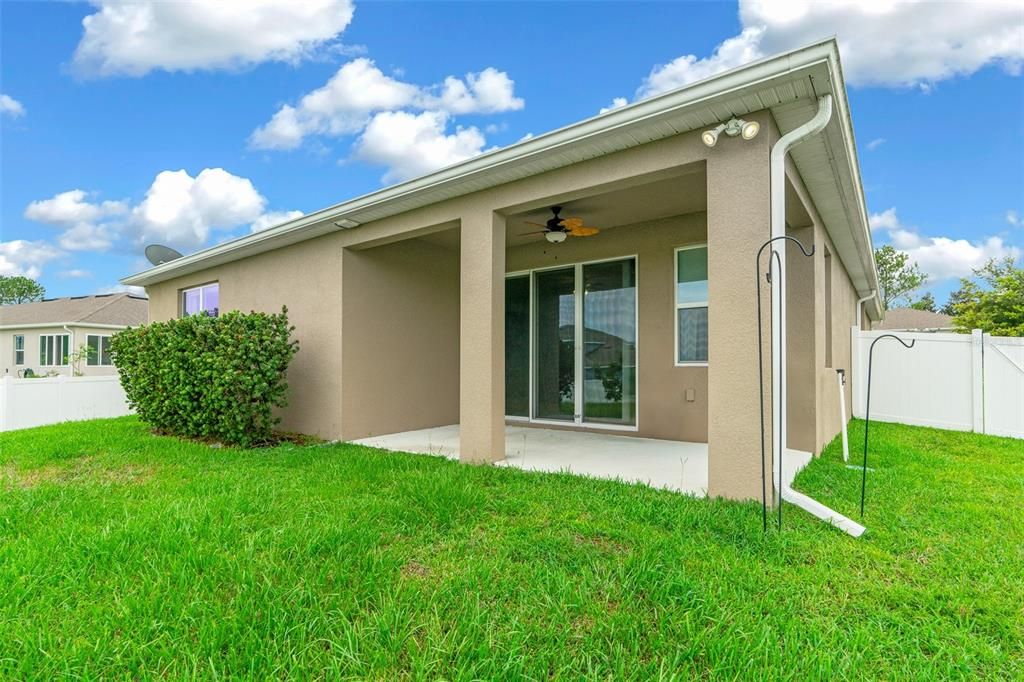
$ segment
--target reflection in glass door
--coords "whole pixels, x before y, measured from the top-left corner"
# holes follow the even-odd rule
[[[554,269],[534,273],[534,402],[533,417],[537,419],[575,421],[576,379],[576,322],[575,267]]]
[[[582,266],[583,288],[583,333],[582,354],[583,422],[636,425],[636,296],[635,259],[624,260],[586,264]]]
[[[525,418],[529,417],[530,347],[529,341],[530,307],[530,277],[527,275],[508,277],[505,283],[505,393],[506,415]]]

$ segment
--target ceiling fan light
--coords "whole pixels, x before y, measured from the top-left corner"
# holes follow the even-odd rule
[[[551,243],[555,244],[560,243],[565,241],[567,237],[566,233],[562,231],[554,230],[556,231],[549,231],[545,236],[546,240]]]

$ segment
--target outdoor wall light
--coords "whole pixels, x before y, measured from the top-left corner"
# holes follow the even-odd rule
[[[706,146],[711,147],[715,146],[722,131],[730,137],[740,136],[745,140],[753,139],[758,134],[760,126],[756,121],[746,121],[742,119],[738,119],[734,117],[726,123],[720,124],[714,128],[704,131],[701,136],[702,141]]]

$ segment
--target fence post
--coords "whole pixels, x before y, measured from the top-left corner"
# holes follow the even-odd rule
[[[861,402],[863,393],[862,373],[862,365],[860,353],[861,349],[860,339],[861,331],[859,326],[851,326],[851,356],[850,381],[852,381],[852,390],[851,394],[852,398],[851,413],[851,417],[863,417],[863,410],[861,406]]]
[[[0,432],[7,431],[8,413],[8,406],[10,402],[11,394],[11,389],[13,378],[8,374],[3,377],[0,389]]]
[[[975,328],[972,332],[972,396],[973,400],[972,421],[972,431],[985,434],[984,409],[984,336],[983,331]]]

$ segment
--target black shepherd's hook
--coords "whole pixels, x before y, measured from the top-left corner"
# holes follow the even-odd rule
[[[787,235],[781,235],[769,239],[761,245],[756,256],[756,274],[755,287],[756,293],[758,337],[757,341],[758,355],[759,381],[761,476],[762,510],[763,531],[767,531],[767,508],[764,435],[765,429],[764,414],[763,367],[761,289],[760,285],[761,271],[760,264],[764,249],[777,240],[789,240],[795,243],[800,249],[804,256],[809,257],[816,253],[813,243],[809,251],[804,246],[798,239]],[[780,429],[779,470],[779,490],[782,490],[782,462],[781,431]],[[777,251],[772,251],[770,258],[774,258],[781,277],[781,259]],[[780,531],[782,526],[782,507],[780,499],[778,514],[778,523]],[[769,263],[769,271],[766,276],[767,281],[771,283],[771,267]],[[780,403],[784,398],[784,391],[780,391]],[[784,339],[785,330],[780,327],[780,333]],[[783,349],[785,344],[780,344]]]
[[[865,418],[864,441],[860,510],[862,521],[864,516],[866,484],[867,461],[868,447],[868,439],[870,420],[870,404],[873,354],[874,347],[877,342],[886,338],[891,338],[896,340],[907,349],[914,347],[916,340],[910,340],[909,344],[904,340],[893,334],[884,334],[875,338],[872,342],[869,348],[869,363],[867,381],[867,385]]]

